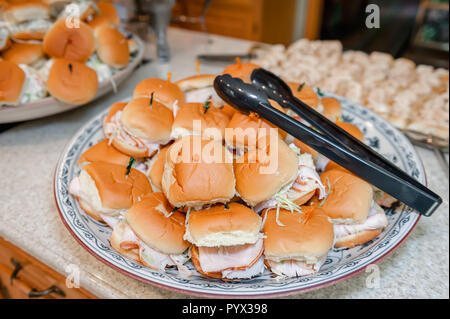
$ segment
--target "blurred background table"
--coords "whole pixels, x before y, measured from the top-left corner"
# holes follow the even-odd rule
[[[169,63],[159,63],[154,60],[139,67],[131,77],[121,84],[117,93],[106,96],[95,102],[62,114],[21,124],[0,133],[0,179],[3,183],[0,187],[0,237],[11,243],[66,277],[70,265],[77,265],[81,272],[81,286],[97,296],[104,298],[188,298],[192,297],[147,285],[121,274],[94,258],[75,241],[60,220],[53,197],[53,177],[55,166],[64,147],[76,131],[93,116],[106,109],[114,102],[129,97],[138,82],[147,77],[166,77],[168,72],[172,72],[172,79],[177,80],[195,73],[195,59],[197,54],[206,53],[210,54],[245,52],[251,46],[252,42],[172,28],[167,33],[172,57]],[[422,218],[408,239],[391,255],[380,263],[380,288],[367,288],[366,283],[369,273],[364,273],[335,285],[303,294],[292,295],[288,298],[449,298],[449,219],[448,210],[449,186],[448,179],[430,150],[416,148],[424,163],[430,188],[444,198],[444,203],[431,218]],[[200,65],[201,73],[219,73],[223,67],[219,65]]]

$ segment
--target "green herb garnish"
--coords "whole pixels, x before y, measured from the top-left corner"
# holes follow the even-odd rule
[[[73,71],[73,66],[70,62],[68,65],[68,67],[71,74]]]
[[[225,209],[229,209],[229,208],[228,204],[225,204],[224,207]]]
[[[154,92],[152,92],[150,98],[150,106],[152,106],[154,94]]]
[[[179,208],[180,207],[175,207],[171,212],[170,214],[172,214],[178,210]]]
[[[203,107],[204,109],[204,115],[210,107],[210,105],[211,101],[206,101]]]
[[[131,168],[134,162],[135,162],[135,158],[131,157],[130,158],[128,165],[126,169],[127,171],[126,170],[126,175],[128,176],[131,170]]]
[[[320,88],[317,88],[317,94],[321,97],[325,96],[324,95],[322,91],[321,92]]]
[[[305,84],[306,83],[302,82],[297,89],[297,92],[300,92],[304,86]]]

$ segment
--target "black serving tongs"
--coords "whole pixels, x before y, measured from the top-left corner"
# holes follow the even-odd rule
[[[423,215],[430,216],[443,201],[440,197],[367,146],[337,126],[312,108],[293,96],[292,92],[285,82],[267,70],[261,69],[255,69],[252,73],[251,77],[253,84],[246,83],[239,79],[226,74],[217,76],[214,82],[215,90],[222,99],[242,112],[247,114],[251,112],[256,113],[325,156],[353,173],[399,200]],[[268,99],[276,101],[284,108],[290,108],[313,127],[307,126],[271,106]]]

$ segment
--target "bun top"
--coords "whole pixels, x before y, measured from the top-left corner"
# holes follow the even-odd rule
[[[216,75],[210,74],[200,74],[192,76],[180,80],[174,83],[179,86],[182,91],[185,92],[192,90],[208,87],[212,87],[213,86]]]
[[[11,105],[16,105],[19,101],[25,79],[25,74],[23,70],[16,64],[10,61],[0,60],[0,105],[4,104]]]
[[[25,64],[29,65],[34,63],[43,58],[42,44],[38,43],[13,43],[10,48],[6,51],[2,53],[2,58],[9,61],[13,62],[17,64]]]
[[[337,169],[332,169],[321,174],[321,180],[327,191],[328,195],[321,207],[323,211],[327,214],[332,222],[337,223],[351,224],[365,222],[373,200],[373,187],[368,183],[358,177],[343,170]]]
[[[50,15],[50,10],[49,6],[44,3],[40,1],[23,1],[17,2],[10,1],[7,6],[3,10],[3,17],[5,21],[14,24],[16,24],[31,20],[38,19],[48,19]]]
[[[342,113],[342,107],[340,103],[337,99],[330,97],[323,97],[321,101],[324,109],[323,111],[323,115],[329,119],[330,121],[335,122],[340,120]]]
[[[82,170],[86,172],[94,181],[103,206],[113,209],[127,209],[140,200],[148,193],[151,192],[150,184],[146,176],[138,170],[131,168],[129,174],[126,175],[127,170],[126,166],[102,162],[93,162],[83,167]]]
[[[360,129],[356,126],[350,123],[346,122],[337,121],[335,124],[351,135],[357,139],[362,142],[364,142],[364,135]]]
[[[184,252],[191,244],[183,239],[185,230],[185,215],[177,211],[173,212],[173,208],[169,203],[162,193],[150,193],[140,201],[135,203],[126,213],[126,220],[135,233],[145,244],[154,249],[165,254],[169,254],[178,255]]]
[[[270,128],[276,128],[281,139],[286,137],[286,133],[268,121],[254,114],[247,115],[240,112],[234,112],[233,115],[227,125],[227,128],[233,129],[234,134],[228,134],[225,137],[225,141],[228,145],[232,145],[238,149],[253,149],[257,147],[256,142],[261,136],[270,134]],[[282,111],[281,107],[274,104],[272,106]]]
[[[170,136],[173,120],[173,113],[167,108],[164,105],[153,99],[152,104],[150,98],[140,97],[136,97],[129,102],[125,107],[121,115],[120,120],[126,131],[137,137],[152,143],[158,143],[165,144],[170,140]]]
[[[251,83],[251,73],[252,73],[254,69],[260,68],[260,66],[252,63],[243,63],[237,62],[237,63],[229,65],[223,70],[222,74],[228,74],[232,76],[233,77],[242,79],[244,82]]]
[[[166,156],[166,162],[163,175],[162,184],[162,188],[170,203],[176,207],[180,207],[184,206],[189,207],[206,204],[220,202],[224,203],[229,201],[235,194],[235,180],[233,170],[233,163],[232,154],[223,146],[221,142],[203,137],[190,135],[181,138],[171,145]]]
[[[106,18],[109,23],[109,25],[114,26],[116,27],[120,25],[120,18],[118,13],[114,5],[110,3],[106,2],[100,2],[96,4],[101,15],[97,15],[94,19],[94,20],[98,17],[102,17]]]
[[[169,147],[170,146],[166,146],[162,148],[161,148],[157,154],[152,158],[151,167],[149,168],[148,175],[149,179],[150,179],[153,191],[161,191],[162,189],[162,177],[163,175],[166,158],[166,154]]]
[[[122,68],[128,65],[129,61],[130,54],[129,49],[128,42],[126,38],[121,32],[114,28],[107,25],[103,25],[95,28],[95,36],[97,43],[97,53],[101,61],[115,68]]]
[[[240,245],[254,243],[260,238],[261,217],[251,209],[241,204],[232,202],[225,207],[224,205],[216,205],[208,209],[192,212],[189,214],[188,221],[187,239],[197,246],[206,246],[211,247]]]
[[[97,92],[98,82],[97,73],[92,69],[83,63],[74,60],[60,59],[55,59],[50,69],[47,84],[48,90],[52,96],[65,103],[76,105],[84,104],[92,100],[95,96]]]
[[[320,101],[319,97],[312,88],[308,85],[304,83],[287,82],[294,96],[306,104],[311,107],[316,108],[318,107]]]
[[[256,69],[260,68],[260,66],[256,64],[248,62],[246,63],[237,62],[237,63],[227,66],[222,72],[222,74],[228,74],[235,78],[239,78],[243,81],[246,82],[251,83],[251,81],[250,76],[251,76],[254,69]]]
[[[264,254],[267,259],[278,262],[291,259],[313,263],[317,262],[320,258],[327,254],[333,245],[334,239],[333,225],[329,222],[326,214],[319,208],[311,206],[301,206],[303,214],[296,211],[292,212],[290,210],[280,209],[278,219],[279,223],[285,226],[280,226],[276,220],[276,209],[266,210],[263,214],[264,225],[263,232],[266,237],[264,240]]]
[[[59,19],[46,34],[43,41],[43,51],[52,57],[69,59],[85,63],[94,52],[95,48],[95,41],[93,29],[81,20],[79,28],[69,28],[66,24],[66,19]]]
[[[174,108],[174,104],[180,106],[184,103],[185,99],[183,91],[175,84],[168,81],[157,78],[149,78],[142,81],[135,87],[134,94],[135,97],[143,96],[146,97],[150,97],[153,91],[154,93],[154,100],[158,101],[171,110],[175,109]]]
[[[207,105],[206,103],[185,103],[180,108],[174,120],[172,130],[178,128],[182,128],[192,132],[194,132],[194,121],[200,121],[201,125],[201,132],[195,131],[197,133],[208,136],[213,137],[214,134],[220,134],[216,139],[223,139],[225,133],[225,129],[230,119],[222,110],[211,105]],[[218,129],[213,132],[210,130],[214,128]],[[211,133],[208,135],[208,128]]]
[[[105,123],[111,121],[112,117],[119,111],[122,111],[128,103],[124,102],[114,102],[116,103],[112,104],[110,108],[106,118],[105,119]]]
[[[287,146],[280,138],[277,143],[269,144],[262,148],[251,150],[235,160],[234,168],[236,179],[236,190],[244,201],[250,206],[254,206],[262,202],[270,199],[280,190],[294,181],[298,174],[298,158],[294,151]]]
[[[103,162],[121,165],[126,167],[129,163],[130,157],[120,152],[113,147],[108,144],[108,140],[104,139],[91,147],[87,150],[79,157],[78,161],[78,165],[82,165],[86,163],[97,162]]]

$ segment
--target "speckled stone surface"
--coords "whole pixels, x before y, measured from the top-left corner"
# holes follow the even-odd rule
[[[244,52],[249,46],[250,42],[214,36],[207,36],[171,28],[169,34],[172,56],[171,62],[165,65],[150,63],[140,68],[119,87],[119,91],[90,104],[66,113],[26,123],[0,134],[0,236],[16,245],[62,274],[66,274],[71,264],[77,265],[81,272],[81,285],[100,298],[195,298],[191,296],[153,287],[121,274],[99,261],[78,244],[66,229],[60,219],[55,205],[53,193],[53,175],[57,161],[65,145],[71,137],[86,121],[116,101],[130,96],[135,85],[141,80],[148,77],[164,77],[170,71],[174,80],[193,74],[195,70],[195,56],[199,53],[233,53]],[[443,197],[444,203],[431,218],[422,218],[407,240],[394,252],[378,264],[380,277],[378,288],[368,288],[366,283],[372,273],[362,273],[357,276],[331,286],[301,294],[292,295],[284,298],[449,298],[449,182],[433,153],[427,149],[416,148],[424,163],[430,188]],[[201,73],[220,72],[223,65],[201,66]]]

